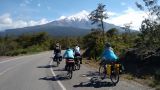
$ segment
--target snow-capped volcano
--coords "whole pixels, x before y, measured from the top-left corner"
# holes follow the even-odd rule
[[[90,29],[92,27],[91,23],[88,18],[89,12],[88,12],[84,10],[83,10],[79,12],[70,16],[62,16],[58,19],[48,24],[51,25],[58,26],[73,27],[86,29]]]
[[[85,11],[87,10],[82,10],[82,11],[73,15],[66,17],[68,16],[62,16],[57,20],[62,20],[75,21],[85,21],[83,20],[88,21],[88,18],[89,12]]]
[[[88,18],[89,12],[85,10],[83,10],[79,12],[70,16],[62,16],[58,19],[48,24],[51,26],[53,25],[56,26],[61,26],[70,27],[81,28],[86,29],[97,28],[97,25],[92,25],[90,20]],[[104,25],[106,30],[110,29],[111,28],[116,28],[121,29],[121,28],[116,26],[112,24],[106,23],[105,21]]]

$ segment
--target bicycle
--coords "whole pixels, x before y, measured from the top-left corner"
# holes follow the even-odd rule
[[[80,62],[81,56],[75,56],[74,60],[75,58],[75,69],[80,70]]]
[[[101,64],[99,68],[99,75],[101,79],[105,79],[107,75],[108,77],[109,75],[109,79],[110,78],[112,83],[116,85],[119,81],[119,74],[121,70],[120,71],[121,67],[121,64],[114,62],[104,65]]]
[[[70,59],[66,60],[66,65],[67,75],[69,79],[71,79],[73,74],[74,66],[75,63],[73,59]]]
[[[57,64],[57,68],[62,60],[62,56],[58,56],[60,57],[53,57],[53,62],[54,60]]]

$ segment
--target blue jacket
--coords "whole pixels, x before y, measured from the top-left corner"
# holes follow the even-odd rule
[[[64,54],[63,57],[66,58],[74,58],[74,53],[72,49],[67,49]]]
[[[115,54],[112,49],[105,49],[103,53],[102,54],[102,58],[103,56],[106,60],[107,59],[115,61],[119,58],[115,55]]]

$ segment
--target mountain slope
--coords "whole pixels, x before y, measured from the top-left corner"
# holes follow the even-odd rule
[[[71,27],[54,26],[49,26],[49,27],[46,25],[40,25],[38,26],[29,27],[14,29],[9,29],[4,32],[1,33],[2,36],[2,34],[4,35],[6,34],[11,35],[15,35],[15,36],[28,33],[28,34],[32,33],[43,32],[47,32],[49,35],[57,37],[61,37],[64,36],[62,37],[69,36],[83,36],[87,34],[87,32],[88,34],[90,30],[77,28]]]

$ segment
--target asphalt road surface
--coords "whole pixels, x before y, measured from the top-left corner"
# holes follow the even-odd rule
[[[100,81],[99,85],[96,84],[91,82],[93,78],[98,78],[98,71],[87,66],[81,65],[81,69],[73,72],[73,77],[71,80],[66,77],[67,72],[63,69],[65,64],[63,60],[59,66],[60,67],[56,67],[56,63],[52,62],[52,58],[50,57],[53,57],[52,52],[47,51],[49,52],[45,52],[37,54],[32,55],[22,56],[5,60],[1,60],[0,63],[0,90],[151,90],[151,89],[147,87],[134,82],[122,81],[120,79],[120,81],[116,86],[112,85],[111,81],[110,80],[106,80]]]

